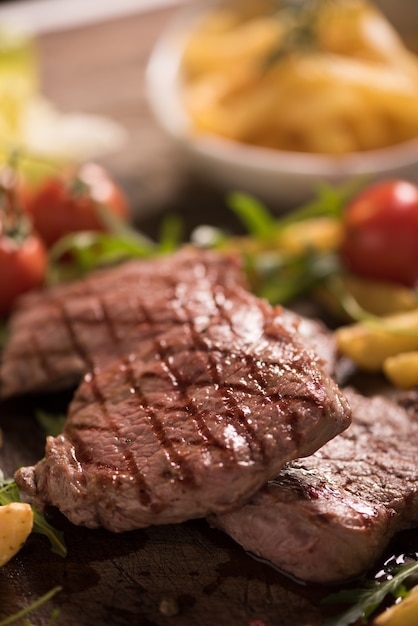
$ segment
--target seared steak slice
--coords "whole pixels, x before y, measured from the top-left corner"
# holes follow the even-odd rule
[[[35,293],[22,298],[10,321],[10,338],[3,354],[0,372],[0,397],[4,397],[31,392],[46,391],[74,386],[80,381],[85,371],[104,367],[114,359],[134,350],[143,339],[158,333],[175,322],[176,312],[170,302],[176,300],[176,293],[186,284],[210,290],[213,284],[231,285],[244,283],[244,275],[237,257],[186,248],[173,255],[146,260],[130,261],[114,268],[96,272],[83,279]],[[157,309],[165,312],[158,316],[154,313]]]
[[[98,373],[88,373],[76,393],[62,435],[48,439],[45,458],[34,467],[21,469],[15,474],[18,485],[32,497],[38,507],[55,505],[74,523],[92,527],[103,526],[113,531],[123,531],[159,523],[172,523],[228,510],[244,502],[290,459],[310,454],[349,425],[350,413],[345,399],[334,382],[323,372],[315,355],[303,347],[298,334],[280,308],[274,308],[240,288],[187,289],[184,285],[176,294],[175,306],[180,323],[143,343],[140,352],[133,353]]]
[[[352,425],[343,433],[328,443],[312,456],[289,464],[242,508],[225,514],[211,517],[210,522],[227,533],[247,550],[270,561],[283,570],[303,580],[326,583],[352,578],[372,567],[392,536],[399,530],[418,525],[418,424],[405,410],[384,397],[364,398],[352,392],[346,392],[353,414]]]

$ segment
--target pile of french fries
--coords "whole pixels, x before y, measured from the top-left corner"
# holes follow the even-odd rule
[[[235,141],[274,149],[338,155],[390,146],[418,136],[418,59],[406,49],[401,39],[378,9],[365,0],[325,1],[318,20],[317,47],[296,49],[270,64],[267,60],[279,48],[287,27],[277,11],[278,2],[259,1],[247,2],[242,0],[214,10],[199,22],[188,38],[183,57],[185,107],[189,115],[193,132],[212,133]]]

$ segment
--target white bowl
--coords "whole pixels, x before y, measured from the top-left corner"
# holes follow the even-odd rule
[[[254,147],[212,135],[191,133],[190,122],[182,104],[181,59],[187,37],[202,14],[202,8],[196,7],[181,12],[157,42],[150,57],[146,72],[147,94],[151,108],[161,127],[176,144],[181,155],[187,162],[189,167],[223,190],[237,190],[251,193],[268,202],[275,207],[284,208],[296,205],[311,198],[321,182],[338,185],[354,178],[361,177],[368,181],[380,179],[403,178],[418,183],[418,138],[395,146],[372,151],[353,153],[337,157]]]

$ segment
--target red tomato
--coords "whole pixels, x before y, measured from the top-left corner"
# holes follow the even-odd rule
[[[0,317],[6,316],[10,311],[18,297],[27,291],[43,286],[48,264],[46,248],[38,235],[34,233],[31,221],[22,211],[17,192],[18,184],[18,178],[15,171],[7,166],[3,166],[0,172]]]
[[[410,182],[399,180],[390,180],[377,183],[367,188],[351,201],[346,210],[344,221],[344,230],[341,255],[345,267],[354,273],[368,278],[396,282],[412,287],[418,283],[418,187]]]
[[[35,288],[41,287],[44,281],[47,265],[47,254],[44,245],[36,235],[30,234],[21,241],[15,240],[5,235],[0,235],[0,316],[4,317],[9,313],[17,298],[24,293]]]
[[[24,189],[22,195],[24,207],[31,216],[35,229],[48,247],[52,246],[58,239],[69,233],[86,230],[104,231],[106,227],[100,218],[97,209],[97,205],[104,205],[108,210],[121,219],[127,220],[129,216],[128,202],[122,190],[110,177],[105,169],[94,163],[85,163],[74,173],[67,172],[47,179],[33,189]]]

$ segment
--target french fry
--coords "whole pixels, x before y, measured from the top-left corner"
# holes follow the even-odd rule
[[[238,14],[230,10],[225,9],[207,17],[190,37],[187,43],[183,59],[183,64],[188,78],[192,81],[205,74],[209,74],[235,66],[250,65],[269,53],[272,48],[280,39],[283,29],[278,20],[274,20],[268,17],[261,17],[248,21],[242,22]]]
[[[418,351],[412,351],[410,352],[402,353],[386,358],[383,364],[383,370],[388,379],[397,387],[405,389],[409,389],[418,386]]]
[[[29,504],[17,502],[13,502],[0,507],[0,568],[6,563],[21,549],[31,532],[33,524],[33,511]]]
[[[343,11],[340,5],[333,3],[329,3],[321,15],[319,27],[319,37],[322,48],[335,53],[364,59],[401,68],[408,73],[416,74],[418,70],[417,60],[414,54],[407,49],[399,35],[390,23],[377,7],[367,2],[346,3]],[[372,36],[378,32],[379,36]]]
[[[361,369],[372,372],[382,371],[383,364],[388,357],[394,356],[400,353],[418,350],[418,308],[412,311],[383,317],[378,325],[372,325],[362,322],[342,327],[335,331],[335,339],[340,353],[348,357]]]

